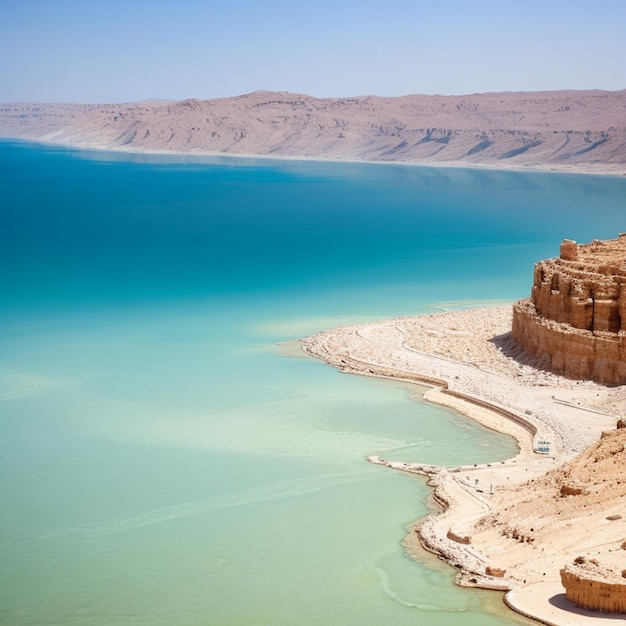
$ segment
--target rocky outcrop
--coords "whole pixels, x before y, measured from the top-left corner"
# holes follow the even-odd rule
[[[609,568],[603,567],[594,559],[588,560],[580,557],[575,560],[574,565],[568,565],[560,571],[562,583],[566,590],[567,599],[581,608],[606,612],[626,613],[626,570],[620,573]]]
[[[620,289],[626,280],[626,234],[622,234],[617,240],[597,241],[584,245],[579,245],[570,240],[563,240],[560,257],[541,261],[536,265],[531,297],[538,315],[582,330],[618,332],[626,328],[626,289]]]
[[[588,379],[607,384],[626,384],[626,234],[621,234],[618,239],[580,245],[570,240],[563,240],[559,257],[536,263],[531,298],[517,302],[513,308],[512,336],[530,361],[536,366],[571,378]]]

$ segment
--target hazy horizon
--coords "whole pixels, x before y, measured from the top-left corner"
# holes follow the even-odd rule
[[[399,98],[415,96],[423,97],[440,97],[445,95],[438,93],[410,93],[393,96],[380,96],[374,93],[350,94],[345,94],[341,96],[316,96],[308,93],[285,90],[271,90],[261,88],[246,92],[208,98],[200,98],[193,96],[188,96],[177,98],[153,97],[149,96],[135,100],[103,101],[87,101],[81,102],[65,100],[48,101],[42,100],[17,100],[13,101],[5,100],[4,103],[17,105],[22,104],[67,105],[116,105],[150,103],[173,103],[188,100],[209,100],[232,99],[250,95],[259,92],[291,94],[297,96],[311,97],[320,100],[329,99],[380,97],[385,98]],[[488,91],[468,93],[456,93],[446,94],[445,97],[465,97],[503,93],[508,94],[522,93],[579,92],[593,91],[604,92],[615,92],[626,91],[626,87],[619,89],[605,89],[593,88],[577,90],[565,88],[561,89],[525,90]]]
[[[622,34],[626,23],[626,4],[618,0],[561,3],[532,0],[516,6],[485,0],[469,3],[453,0],[433,6],[404,0],[321,2],[308,6],[275,0],[261,4],[246,0],[234,3],[166,0],[95,3],[62,0],[55,2],[5,0],[0,7],[0,48],[4,61],[0,69],[0,102],[130,103],[147,99],[171,99],[231,97],[259,90],[297,92],[320,98],[353,96],[452,95],[510,91],[514,92],[577,89],[620,90],[626,88],[626,41]]]

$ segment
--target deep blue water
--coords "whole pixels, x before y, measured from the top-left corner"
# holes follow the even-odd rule
[[[462,298],[493,296],[495,284],[505,298],[526,293],[533,261],[556,253],[561,238],[584,239],[614,237],[621,224],[624,179],[593,176],[307,162],[275,162],[235,159],[207,163],[145,156],[134,161],[132,156],[86,155],[67,150],[5,144],[0,154],[2,177],[2,281],[9,288],[7,301],[18,306],[81,306],[174,301],[186,298],[285,291],[301,293],[365,289],[372,291],[381,286],[422,290],[424,285],[442,295]],[[458,288],[479,273],[489,280],[490,289]],[[431,294],[414,294],[413,302],[432,300]]]
[[[413,387],[342,375],[313,360],[297,358],[280,343],[341,323],[515,299],[528,295],[534,261],[557,254],[562,237],[583,241],[615,237],[624,228],[625,179],[610,177],[384,165],[120,155],[5,142],[0,143],[0,494],[4,506],[0,515],[0,621],[13,624],[298,624],[341,623],[504,624],[518,619],[498,606],[497,595],[455,588],[449,568],[426,567],[404,557],[400,543],[408,523],[425,513],[423,482],[366,464],[363,457],[377,453],[447,465],[502,459],[514,453],[513,443],[444,409],[415,401]]]

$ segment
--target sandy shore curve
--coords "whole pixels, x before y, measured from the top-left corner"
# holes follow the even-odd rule
[[[626,390],[622,387],[607,387],[588,381],[574,381],[528,366],[510,336],[511,306],[500,306],[432,314],[347,326],[325,331],[301,341],[304,351],[345,372],[415,382],[430,388],[423,398],[453,409],[493,429],[514,437],[520,450],[516,457],[502,462],[450,468],[371,457],[367,460],[397,470],[425,475],[442,510],[412,524],[404,543],[409,554],[421,545],[458,569],[457,584],[509,591],[508,605],[518,612],[548,624],[595,624],[600,614],[580,611],[566,600],[558,571],[579,554],[601,554],[611,559],[626,536],[626,520],[615,514],[616,522],[601,523],[613,512],[626,509],[626,484],[608,498],[587,499],[581,510],[552,502],[553,475],[615,427],[626,403]],[[517,503],[527,501],[533,510],[522,514]],[[611,615],[602,614],[602,623],[611,623]],[[624,616],[613,616],[623,624]]]

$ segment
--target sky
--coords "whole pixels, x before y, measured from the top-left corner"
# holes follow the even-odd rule
[[[364,95],[397,96],[411,94],[466,94],[479,92],[578,89],[626,89],[626,0],[151,0],[0,0],[0,102],[128,102],[151,98],[173,99],[230,97],[261,89],[304,93],[318,97],[338,97]]]

